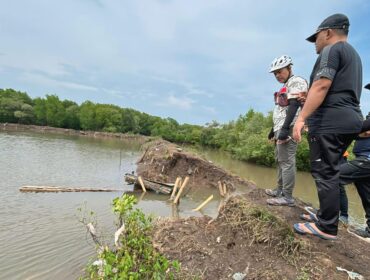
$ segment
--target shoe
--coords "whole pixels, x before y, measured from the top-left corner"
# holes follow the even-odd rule
[[[292,198],[283,197],[279,197],[277,198],[267,199],[267,204],[277,206],[295,206],[295,200]]]
[[[274,197],[280,197],[282,194],[282,190],[277,188],[275,189],[266,189],[265,192],[267,195]]]
[[[294,231],[302,235],[307,235],[305,234],[312,235],[313,235],[321,238],[325,240],[336,240],[337,238],[337,236],[325,233],[318,229],[315,223],[297,223],[293,225],[294,229]]]
[[[304,209],[307,213],[311,215],[315,215],[316,216],[318,212],[318,209],[316,209],[310,206],[306,206],[305,208],[304,206]]]
[[[309,213],[307,214],[301,214],[300,217],[302,219],[309,222],[318,222],[318,218],[317,218],[316,214]]]
[[[366,238],[370,238],[370,232],[369,228],[364,228],[366,229],[357,229],[353,231],[353,233],[361,237]]]
[[[341,216],[340,215],[339,220],[343,225],[348,225],[349,221],[349,218],[346,216]]]

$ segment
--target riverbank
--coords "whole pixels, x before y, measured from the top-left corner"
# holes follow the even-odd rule
[[[217,186],[216,182],[222,178],[226,178],[235,184],[235,180],[246,186],[250,186],[244,194],[236,196],[232,194],[223,203],[216,218],[212,218],[207,216],[182,219],[176,218],[162,218],[158,222],[153,233],[153,243],[156,249],[171,260],[179,260],[183,268],[188,274],[198,276],[202,279],[229,279],[238,273],[244,274],[247,279],[348,279],[348,275],[336,268],[342,268],[359,273],[366,279],[370,279],[370,273],[367,268],[370,259],[369,244],[348,233],[346,228],[340,227],[337,241],[326,241],[315,237],[298,235],[293,232],[293,224],[300,221],[299,216],[307,204],[297,199],[297,207],[276,207],[266,205],[267,196],[264,191],[255,187],[253,183],[238,178],[233,175],[194,155],[184,151],[175,145],[164,141],[150,143],[139,161],[138,174],[158,180],[173,181],[176,176],[189,176],[192,183],[185,194],[194,191],[198,188]]]
[[[48,126],[26,125],[22,124],[6,123],[0,123],[0,131],[23,131],[28,132],[49,133],[62,134],[66,135],[79,136],[84,136],[96,138],[112,138],[130,140],[137,141],[142,144],[148,141],[155,139],[154,137],[147,136],[135,134],[115,133],[104,132],[92,131],[86,131],[70,129],[52,127]]]

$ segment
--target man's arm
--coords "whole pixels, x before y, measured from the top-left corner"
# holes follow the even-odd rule
[[[297,99],[293,98],[292,99],[288,99],[289,104],[287,109],[286,116],[284,123],[282,127],[278,136],[278,140],[285,140],[287,139],[289,135],[289,131],[290,125],[292,122],[300,105],[300,104]]]
[[[302,110],[299,114],[297,120],[293,129],[293,138],[297,141],[301,141],[301,131],[304,125],[305,120],[321,105],[325,98],[332,83],[330,79],[325,78],[321,78],[315,81],[314,81],[308,93],[307,98]]]

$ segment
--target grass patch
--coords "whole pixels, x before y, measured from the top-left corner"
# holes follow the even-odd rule
[[[274,250],[286,260],[295,264],[303,251],[306,252],[311,248],[308,243],[295,238],[294,233],[289,224],[273,214],[265,208],[263,207],[253,205],[244,199],[237,197],[232,197],[227,202],[227,203],[220,213],[219,218],[227,226],[231,226],[234,230],[241,231],[248,239],[251,245],[254,243],[262,243],[269,247],[274,248]]]

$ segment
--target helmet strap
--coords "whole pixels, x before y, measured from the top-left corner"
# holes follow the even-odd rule
[[[289,65],[288,68],[289,72],[289,76],[288,77],[284,82],[284,84],[288,82],[289,79],[293,76],[291,68],[291,65]]]

